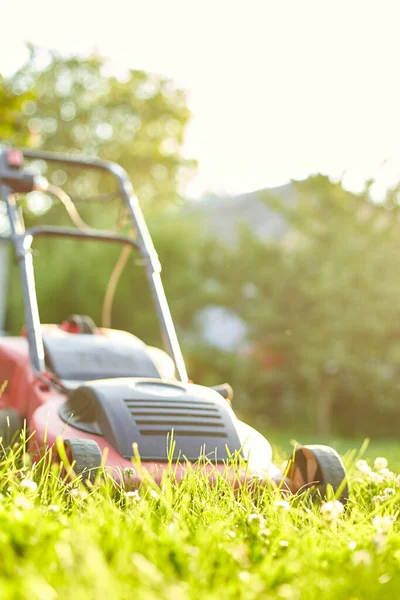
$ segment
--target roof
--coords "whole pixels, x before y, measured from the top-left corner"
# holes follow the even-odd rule
[[[268,206],[267,200],[262,198],[269,194],[280,198],[287,202],[294,201],[295,194],[292,184],[253,192],[235,196],[209,196],[185,205],[184,212],[189,215],[195,215],[203,221],[205,226],[226,243],[236,244],[241,226],[248,227],[259,239],[274,239],[282,237],[288,230],[287,224],[283,217]]]

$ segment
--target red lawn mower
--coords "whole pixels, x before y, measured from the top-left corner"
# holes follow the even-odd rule
[[[160,277],[161,267],[138,202],[126,173],[119,165],[95,159],[87,159],[32,150],[22,150],[0,147],[0,197],[6,205],[11,228],[11,237],[20,269],[25,309],[25,329],[20,337],[0,336],[0,386],[8,381],[0,399],[0,431],[4,442],[15,437],[25,421],[30,436],[29,448],[35,454],[45,446],[54,446],[58,436],[62,436],[75,472],[91,480],[105,459],[104,466],[114,472],[129,472],[134,484],[139,485],[142,477],[132,467],[135,449],[139,452],[142,467],[158,483],[171,460],[176,463],[176,477],[179,481],[186,473],[188,465],[197,464],[206,456],[210,467],[224,473],[231,456],[240,455],[247,467],[234,477],[241,483],[250,482],[254,476],[266,484],[273,482],[295,492],[305,487],[316,486],[323,492],[329,483],[344,502],[348,495],[343,462],[333,449],[325,446],[301,446],[296,449],[285,474],[273,464],[270,444],[260,433],[238,419],[231,407],[230,387],[226,385],[209,388],[189,382],[184,362]],[[35,287],[32,244],[37,236],[51,236],[118,244],[132,248],[139,253],[143,262],[161,329],[165,351],[151,347],[130,333],[96,326],[89,317],[76,315],[57,325],[41,325]],[[74,218],[78,228],[40,225],[25,229],[19,202],[20,194],[49,190],[49,184],[24,167],[24,158],[109,173],[116,179],[118,195],[135,232],[132,236],[106,230],[93,229]],[[60,198],[71,217],[77,217],[76,207],[66,193]]]

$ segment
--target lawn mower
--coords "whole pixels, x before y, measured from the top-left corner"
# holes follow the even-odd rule
[[[90,480],[101,466],[116,472],[129,472],[135,485],[140,485],[142,476],[132,466],[132,459],[139,454],[142,468],[158,483],[171,462],[178,481],[183,478],[189,465],[196,465],[205,458],[209,466],[224,474],[232,456],[240,456],[247,467],[234,476],[241,483],[256,479],[267,484],[284,485],[291,493],[312,485],[324,492],[329,483],[343,502],[348,495],[343,464],[337,453],[327,446],[300,446],[296,448],[284,473],[273,463],[270,443],[260,433],[237,418],[231,406],[231,387],[225,384],[211,388],[195,384],[189,381],[175,329],[160,277],[161,266],[131,183],[124,169],[117,164],[96,159],[0,146],[0,197],[6,206],[11,229],[11,237],[20,271],[25,311],[25,327],[19,337],[0,336],[0,384],[7,382],[0,397],[0,432],[4,445],[15,437],[25,424],[29,435],[29,449],[35,455],[45,446],[56,448],[57,437],[61,436],[75,473]],[[34,238],[47,236],[122,245],[138,252],[144,267],[161,329],[165,350],[153,348],[131,333],[98,326],[87,316],[73,315],[59,324],[41,325],[35,287],[32,247]],[[132,235],[114,231],[91,228],[84,223],[70,197],[62,190],[54,191],[49,183],[25,166],[26,159],[111,174],[117,186],[117,196],[132,226]],[[21,210],[21,198],[33,191],[52,192],[60,199],[76,226],[36,225],[26,229]]]

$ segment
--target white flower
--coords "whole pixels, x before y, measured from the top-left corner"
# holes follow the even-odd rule
[[[374,483],[378,485],[382,485],[385,481],[384,477],[380,474],[375,472],[376,471],[372,471],[368,474],[368,478],[371,483]]]
[[[387,498],[382,494],[380,494],[378,495],[373,497],[372,500],[374,504],[379,505],[377,504],[383,505]]]
[[[373,518],[372,523],[377,532],[381,534],[383,533],[387,533],[392,527],[394,522],[395,522],[395,517],[391,516],[393,515],[381,516],[378,515]]]
[[[364,549],[365,550],[360,550],[355,552],[352,556],[352,562],[354,566],[363,566],[370,567],[372,562],[371,554],[366,550]]]
[[[130,491],[126,492],[125,496],[128,500],[136,502],[139,502],[140,500],[140,496],[138,490],[133,490],[135,491]]]
[[[266,538],[270,537],[271,533],[271,530],[267,528],[262,528],[259,534],[259,535],[264,538]]]
[[[30,491],[31,492],[35,492],[37,489],[37,484],[33,481],[29,479],[23,479],[20,484],[22,488]]]
[[[50,505],[46,508],[48,508],[48,511],[56,513],[60,511],[60,507],[57,505],[56,505],[52,504],[54,505]]]
[[[387,468],[384,468],[380,470],[379,473],[385,480],[389,480],[393,478],[394,478],[394,473]]]
[[[257,513],[253,513],[248,516],[248,523],[257,525],[261,528],[263,528],[265,524],[265,520],[263,516]]]
[[[374,467],[377,471],[381,471],[380,470],[388,467],[388,462],[386,458],[384,457],[377,457],[374,462]]]
[[[383,533],[378,533],[373,536],[372,541],[374,545],[375,549],[377,553],[383,553],[387,544],[387,536]]]
[[[371,472],[371,468],[365,460],[359,460],[356,462],[356,466],[357,468],[362,474],[367,475]]]
[[[356,546],[357,546],[356,542],[352,540],[352,541],[349,542],[348,547],[351,550],[355,550]]]
[[[21,509],[28,510],[34,507],[31,501],[26,498],[26,496],[20,495],[19,495],[15,497],[14,501],[16,506]]]
[[[396,495],[396,490],[388,487],[383,490],[383,492],[381,491],[378,496],[374,496],[372,499],[375,504],[382,504],[386,501],[388,500],[395,495]]]
[[[324,520],[330,523],[338,519],[344,510],[344,506],[340,501],[336,500],[332,500],[324,503],[321,507],[321,514]]]
[[[288,512],[290,509],[290,505],[287,501],[282,499],[283,500],[277,500],[274,502],[274,506],[279,509],[285,512]]]

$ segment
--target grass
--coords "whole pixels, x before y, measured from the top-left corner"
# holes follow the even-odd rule
[[[346,457],[352,450],[364,448],[362,457],[372,459],[378,456],[386,457],[389,462],[392,469],[400,472],[400,434],[398,440],[386,438],[366,440],[362,437],[345,438],[333,435],[329,436],[322,436],[306,434],[301,434],[297,431],[287,430],[278,430],[270,429],[263,427],[263,433],[272,444],[275,454],[280,457],[289,455],[293,447],[293,439],[303,444],[324,444],[334,447],[342,456]]]
[[[362,599],[397,598],[400,591],[400,530],[396,520],[400,504],[400,494],[395,475],[387,470],[373,469],[371,475],[364,463],[355,466],[358,456],[347,454],[352,494],[348,507],[341,514],[333,500],[328,504],[311,498],[309,493],[284,499],[278,490],[259,490],[255,494],[244,488],[234,492],[221,477],[211,488],[202,474],[189,473],[183,483],[176,485],[170,473],[159,487],[146,480],[137,492],[125,490],[108,478],[87,490],[79,480],[69,483],[60,479],[60,470],[45,457],[34,467],[20,445],[2,459],[0,469],[0,599],[30,600],[131,599],[139,600],[232,599]]]

